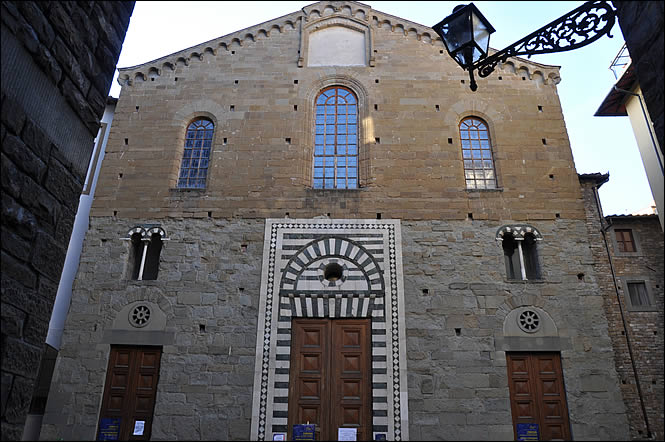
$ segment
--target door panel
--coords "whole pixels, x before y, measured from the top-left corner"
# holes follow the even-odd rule
[[[316,423],[316,440],[336,440],[338,427],[356,428],[358,432],[358,440],[371,440],[371,426],[370,319],[331,320],[313,319],[294,319],[292,323],[291,374],[289,393],[289,414],[288,431],[291,439],[292,426],[297,423]]]
[[[566,403],[560,359],[559,353],[507,353],[508,374],[514,430],[517,439],[517,423],[534,423],[539,425],[540,436],[541,440],[570,439],[568,413]]]
[[[326,384],[329,371],[329,320],[292,320],[292,336],[290,380],[289,386],[288,429],[289,440],[292,440],[292,425],[296,423],[311,423],[316,424],[316,440],[322,440],[321,427],[328,427],[328,415],[321,410],[329,403],[329,392]]]
[[[357,428],[357,440],[371,440],[371,407],[369,407],[371,390],[370,377],[370,331],[369,320],[338,320],[333,322],[333,356],[332,361],[333,383],[336,387],[333,391],[331,419],[332,429],[331,440],[337,440],[337,431],[338,427]]]
[[[161,348],[147,347],[112,346],[109,361],[107,378],[100,416],[100,420],[104,418],[120,418],[120,440],[149,440],[151,431],[161,355]],[[143,435],[133,435],[135,421],[144,421],[145,423]]]

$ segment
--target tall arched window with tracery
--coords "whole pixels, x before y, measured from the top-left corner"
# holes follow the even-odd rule
[[[469,117],[462,120],[460,124],[460,134],[464,166],[465,180],[467,189],[494,189],[497,187],[495,170],[489,133],[486,123],[477,117]]]
[[[191,188],[197,189],[206,187],[206,181],[214,131],[214,125],[211,120],[203,119],[199,119],[192,122],[187,128],[182,162],[181,164],[177,187],[186,189]]]
[[[332,86],[321,91],[316,100],[315,142],[313,172],[313,187],[320,189],[349,189],[358,187],[358,99],[350,89],[339,86]]]

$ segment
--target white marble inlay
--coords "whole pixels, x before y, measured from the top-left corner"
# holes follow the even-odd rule
[[[324,304],[328,302],[328,317],[334,317],[336,305],[343,317],[365,317],[369,314],[382,320],[372,322],[372,330],[386,330],[386,335],[372,335],[372,343],[385,342],[386,347],[372,347],[372,355],[386,357],[387,361],[373,362],[371,367],[386,370],[386,374],[372,374],[373,383],[386,384],[388,388],[373,388],[373,396],[386,396],[389,402],[373,404],[373,409],[386,411],[388,416],[373,416],[372,425],[387,425],[389,440],[408,440],[408,416],[405,399],[400,395],[407,392],[406,364],[404,326],[404,295],[401,264],[401,236],[399,220],[280,219],[266,221],[263,270],[259,309],[259,318],[251,439],[264,440],[272,435],[273,425],[286,425],[287,418],[273,418],[272,411],[288,411],[288,404],[274,401],[276,397],[288,397],[288,389],[274,389],[274,382],[289,382],[289,374],[276,374],[274,369],[289,369],[289,360],[277,361],[274,356],[290,354],[290,346],[276,346],[277,340],[290,342],[290,334],[277,333],[277,327],[290,328],[290,317],[311,317],[316,307],[316,317],[325,317]],[[344,281],[332,287],[320,283],[320,265],[330,261],[345,262]],[[284,308],[276,304],[278,296],[289,294],[306,287],[306,291],[295,293],[295,298],[283,298]],[[318,291],[341,290],[333,297],[321,296]],[[294,282],[282,282],[283,268],[289,268],[285,275]],[[293,261],[299,257],[309,268],[304,269]],[[305,246],[310,256],[297,255],[300,248]],[[326,249],[332,254],[350,258],[326,257]],[[269,375],[267,381],[261,374],[267,367]],[[265,412],[259,413],[259,404],[263,404]],[[366,272],[379,269],[366,278]],[[283,320],[274,317],[278,311]],[[375,309],[369,310],[370,300]],[[291,250],[282,250],[287,244]],[[335,253],[335,245],[341,248]]]

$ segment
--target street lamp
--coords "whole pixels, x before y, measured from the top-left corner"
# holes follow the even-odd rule
[[[532,55],[567,51],[586,46],[606,34],[611,38],[610,32],[615,22],[615,11],[606,1],[590,1],[505,48],[488,57],[489,37],[495,30],[489,22],[472,3],[455,7],[452,14],[432,27],[441,38],[450,56],[465,70],[469,70],[470,80],[470,87],[473,92],[478,88],[472,71],[477,70],[479,76],[483,78],[489,76],[499,63],[505,62],[509,57],[527,55],[529,59]]]

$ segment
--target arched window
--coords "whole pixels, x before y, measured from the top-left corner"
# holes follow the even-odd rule
[[[156,280],[158,275],[159,270],[160,256],[163,244],[163,240],[167,240],[165,231],[160,226],[144,226],[139,226],[132,228],[125,239],[130,240],[130,252],[129,259],[130,279],[137,280]]]
[[[541,273],[539,264],[537,243],[543,240],[541,233],[531,225],[515,224],[517,225],[506,225],[499,228],[496,234],[496,240],[501,242],[503,248],[507,279],[512,280],[536,280],[541,279]]]
[[[464,167],[466,185],[467,189],[492,189],[496,188],[496,180],[494,164],[489,134],[486,123],[475,117],[469,117],[461,121],[460,126],[460,138],[461,138]]]
[[[358,115],[357,98],[351,90],[340,86],[334,86],[323,89],[316,100],[315,142],[314,155],[313,187],[320,189],[349,189],[358,187]]]
[[[506,268],[507,278],[511,280],[529,280],[540,279],[540,273],[538,263],[536,240],[532,234],[525,234],[523,238],[515,238],[512,234],[508,234],[503,237],[502,244]]]
[[[211,148],[214,130],[214,125],[211,121],[204,119],[199,119],[194,121],[188,126],[186,134],[184,150],[178,182],[178,188],[205,188]]]

